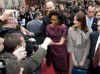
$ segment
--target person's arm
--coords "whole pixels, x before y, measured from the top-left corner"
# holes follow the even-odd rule
[[[23,34],[31,36],[35,34],[31,32],[24,28],[25,27],[20,26],[21,31]]]
[[[74,43],[72,37],[73,33],[72,28],[69,28],[68,33],[68,51],[71,55],[72,61],[74,65],[74,66],[78,66],[77,59],[76,61],[75,56],[74,49],[75,51]]]
[[[80,63],[78,64],[81,66],[82,66],[86,63],[85,62],[87,59],[89,53],[90,45],[90,39],[88,39],[86,44],[86,48],[84,54],[84,55]]]
[[[63,45],[65,40],[65,37],[61,37],[61,40],[59,42],[55,42],[53,41],[52,40],[51,45]]]
[[[77,60],[75,58],[75,54],[73,53],[71,53],[72,61],[74,65],[74,66],[78,66]]]
[[[24,70],[23,74],[29,74],[33,71],[37,69],[39,67],[42,60],[45,55],[46,55],[47,51],[47,46],[51,43],[51,39],[50,38],[46,38],[44,41],[39,47],[36,53],[32,54],[32,56],[31,57],[27,57],[24,61],[23,59],[20,63],[22,68],[23,66]]]
[[[63,29],[61,31],[62,32],[62,35],[60,39],[59,42],[56,42],[52,40],[51,45],[58,45],[59,46],[59,45],[63,45],[66,39],[67,39],[67,32],[68,32],[68,29],[67,26],[65,26],[63,23],[61,27]],[[49,36],[49,32],[48,29],[46,31],[46,35]],[[48,28],[48,27],[47,27]]]

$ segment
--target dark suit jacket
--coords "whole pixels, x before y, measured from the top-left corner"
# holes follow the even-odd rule
[[[97,31],[97,18],[95,16],[91,27],[93,31]]]
[[[93,65],[94,54],[96,45],[99,35],[99,33],[98,32],[94,32],[90,34],[90,41],[91,39],[90,46],[90,51],[89,55],[90,63],[88,71],[88,74],[100,74],[100,67],[94,68]]]
[[[41,30],[44,35],[45,35],[46,26],[49,24],[50,24],[50,20],[49,15],[45,16],[43,18],[43,24],[41,26]]]
[[[92,64],[94,55],[96,45],[99,35],[100,34],[96,31],[90,34],[90,49],[89,54],[89,58]]]

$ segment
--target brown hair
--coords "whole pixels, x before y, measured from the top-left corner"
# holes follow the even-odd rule
[[[17,45],[21,45],[21,41],[23,41],[20,39],[24,37],[19,33],[11,33],[13,34],[9,34],[5,36],[4,41],[4,51],[12,53],[15,49],[17,46]]]
[[[86,17],[84,12],[80,11],[75,15],[78,22],[79,21],[81,24],[81,30],[85,31],[83,32],[88,32],[89,30],[86,23]]]

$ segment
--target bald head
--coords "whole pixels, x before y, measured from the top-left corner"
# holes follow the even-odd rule
[[[50,5],[48,6],[54,6],[54,3],[52,1],[48,1],[47,3],[46,1],[46,6]]]
[[[55,5],[52,1],[48,1],[46,4],[47,13],[49,14],[52,10],[55,10]]]

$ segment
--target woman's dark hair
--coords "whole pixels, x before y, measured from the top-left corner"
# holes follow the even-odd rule
[[[4,41],[4,51],[11,53],[14,51],[17,46],[17,45],[21,45],[21,37],[24,37],[19,33],[11,33],[13,34],[9,34],[5,36]]]
[[[50,20],[52,16],[57,16],[59,21],[59,25],[64,24],[64,15],[58,11],[51,11],[49,15]]]
[[[75,15],[78,22],[79,21],[81,24],[81,28],[84,32],[88,32],[88,28],[86,22],[86,17],[84,12],[80,11]]]

